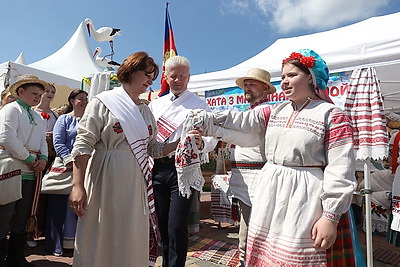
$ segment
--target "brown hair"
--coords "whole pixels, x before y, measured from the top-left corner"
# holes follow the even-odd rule
[[[1,100],[2,100],[9,94],[11,94],[10,90],[8,89],[10,88],[8,88],[4,89],[1,93]]]
[[[69,113],[73,111],[73,107],[71,103],[71,100],[75,99],[78,95],[82,93],[86,94],[87,97],[88,95],[88,93],[86,91],[78,89],[74,89],[76,90],[71,91],[68,97],[68,106],[65,112],[66,113],[64,114]]]
[[[154,73],[153,81],[157,79],[159,72],[159,67],[155,62],[153,58],[149,57],[149,55],[145,52],[136,52],[125,59],[120,67],[118,68],[117,75],[118,80],[122,83],[128,83],[131,81],[131,77],[132,73],[139,71],[144,71],[150,66],[152,67],[150,72],[146,73],[149,74]]]
[[[300,62],[298,59],[289,59],[282,64],[282,67],[287,64],[289,63],[295,66],[305,73],[306,74],[308,75],[311,74],[310,70],[302,64]]]

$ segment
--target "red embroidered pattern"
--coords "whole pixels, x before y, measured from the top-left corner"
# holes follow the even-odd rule
[[[123,130],[119,122],[116,122],[113,127],[115,133],[116,132],[118,134],[122,133],[123,131]]]
[[[0,175],[0,180],[5,180],[11,178],[15,176],[21,175],[21,170],[16,170]]]
[[[280,233],[274,233],[265,228],[258,226],[250,225],[247,242],[247,248],[246,259],[248,266],[284,266],[288,267],[309,266],[326,266],[326,255],[324,250],[317,250],[312,247],[312,240],[307,240],[303,238],[298,239],[296,238],[286,236]]]
[[[199,157],[198,156],[195,152],[193,147],[192,146],[192,141],[190,136],[187,136],[184,143],[180,142],[178,146],[177,150],[182,150],[183,152],[180,158],[177,153],[175,159],[176,165],[181,167],[182,168],[191,165],[195,163],[194,160],[195,160]]]
[[[323,215],[322,216],[330,220],[337,222],[339,222],[341,215],[336,214],[332,212],[327,211],[323,211]]]
[[[392,212],[395,213],[400,214],[400,196],[393,196],[392,199]]]

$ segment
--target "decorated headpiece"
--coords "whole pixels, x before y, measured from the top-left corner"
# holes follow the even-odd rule
[[[287,58],[283,60],[282,64],[285,64],[288,60],[293,59],[297,59],[305,67],[309,69],[311,74],[312,74],[313,82],[316,88],[323,90],[325,90],[329,79],[329,71],[327,67],[326,63],[315,51],[308,49],[301,49],[295,52],[294,52]]]

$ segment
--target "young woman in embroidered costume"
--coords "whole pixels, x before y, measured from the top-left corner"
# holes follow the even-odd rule
[[[48,161],[46,166],[42,173],[44,175],[54,160],[55,156],[55,150],[54,150],[52,137],[53,135],[53,128],[58,117],[56,113],[52,111],[50,105],[53,100],[55,96],[56,90],[54,84],[50,83],[45,87],[45,92],[42,96],[38,105],[32,108],[43,118],[45,124],[46,134],[46,138],[48,149]],[[38,228],[39,232],[43,232],[46,210],[47,200],[45,196],[41,195],[40,196],[37,209],[38,219]],[[27,242],[26,242],[29,247],[37,247],[37,242],[33,238],[34,233],[31,232],[27,234]]]
[[[62,255],[64,249],[73,249],[77,222],[77,217],[69,206],[68,199],[69,195],[61,194],[47,194],[47,206],[45,240],[45,250],[57,256]],[[80,119],[83,115],[88,101],[88,93],[82,90],[77,89],[70,92],[68,99],[68,107],[67,114],[64,114],[59,117],[54,127],[53,136],[54,147],[56,151],[57,157],[61,158],[63,163],[62,167],[72,169],[72,158],[71,153],[77,133],[77,126]]]
[[[304,49],[292,54],[289,58],[283,61],[281,87],[289,101],[253,111],[241,112],[230,111],[215,113],[193,112],[193,116],[203,116],[206,124],[204,135],[211,135],[241,146],[256,146],[258,141],[244,136],[248,131],[259,132],[266,128],[265,145],[267,161],[261,172],[262,178],[255,192],[249,227],[246,257],[247,266],[327,266],[326,249],[330,248],[335,241],[337,228],[340,216],[348,210],[351,204],[352,194],[356,184],[354,176],[354,158],[351,123],[342,110],[329,102],[329,98],[325,89],[328,78],[328,70],[325,63],[319,55],[312,50]]]
[[[48,165],[50,166],[55,157],[55,151],[53,145],[53,129],[55,124],[58,117],[58,114],[53,111],[50,106],[51,102],[55,99],[56,89],[54,84],[49,83],[45,89],[45,93],[42,95],[40,103],[33,109],[40,114],[45,121],[46,127],[46,139],[48,144],[49,154],[49,160]]]
[[[42,94],[43,94],[48,83],[33,75],[27,74],[20,77],[14,84],[10,86],[10,92],[18,97],[16,101],[6,105],[0,111],[0,153],[0,267],[10,266],[23,267],[35,265],[25,260],[24,252],[26,237],[26,226],[32,210],[32,204],[34,200],[35,191],[38,186],[36,177],[41,177],[41,173],[45,167],[47,162],[47,143],[46,143],[44,122],[40,115],[33,111],[30,107],[38,105]],[[10,230],[10,237],[7,242],[6,236]]]
[[[149,266],[149,230],[150,226],[157,232],[155,225],[156,221],[154,206],[154,202],[148,156],[158,158],[168,154],[176,148],[177,142],[170,144],[165,144],[156,142],[157,126],[149,108],[140,101],[139,97],[153,82],[157,77],[159,70],[153,59],[144,52],[137,52],[127,57],[117,71],[118,80],[122,83],[122,87],[101,93],[93,98],[88,105],[84,114],[78,125],[78,134],[71,154],[74,159],[73,166],[73,186],[70,198],[70,206],[79,217],[77,228],[73,265],[77,267],[94,266],[98,267],[121,266]],[[157,251],[157,242],[150,242],[154,247]],[[151,260],[155,261],[157,255],[152,255]]]

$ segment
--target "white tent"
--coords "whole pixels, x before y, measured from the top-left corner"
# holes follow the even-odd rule
[[[385,109],[396,109],[400,111],[400,29],[400,12],[390,15],[374,17],[352,25],[324,32],[291,38],[279,39],[263,51],[251,58],[233,67],[220,71],[190,76],[189,90],[201,93],[208,90],[235,87],[235,79],[245,74],[249,68],[256,67],[266,69],[271,73],[272,81],[279,81],[282,60],[298,49],[307,48],[315,50],[327,63],[331,73],[354,70],[361,67],[374,66],[376,70],[381,83],[381,90],[383,94],[385,103]]]
[[[51,73],[66,77],[74,80],[81,81],[83,77],[97,72],[101,72],[104,70],[99,67],[92,57],[87,40],[85,30],[82,22],[81,22],[74,34],[64,46],[51,55],[43,59],[28,65],[28,66]]]
[[[0,64],[0,92],[9,85],[15,82],[18,76],[22,74],[33,74],[46,81],[55,83],[58,92],[56,96],[56,100],[60,99],[61,103],[66,100],[70,90],[62,90],[67,88],[71,89],[80,88],[83,76],[89,76],[93,73],[102,72],[103,68],[99,67],[92,57],[89,47],[83,23],[80,23],[77,29],[68,42],[57,51],[51,55],[39,61],[26,65],[24,55],[21,53],[15,62],[9,61]]]

